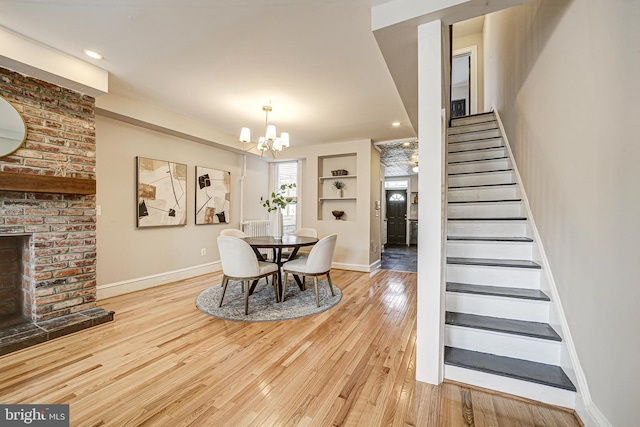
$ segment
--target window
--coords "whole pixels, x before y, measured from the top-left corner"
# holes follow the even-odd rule
[[[278,191],[281,185],[294,183],[296,184],[296,188],[286,190],[285,197],[293,197],[294,200],[282,211],[283,215],[283,234],[292,234],[297,228],[297,213],[298,179],[298,161],[294,161],[290,162],[274,163],[274,187]]]
[[[399,194],[394,194],[388,199],[391,201],[405,201],[405,197]]]
[[[404,189],[408,188],[408,180],[386,180],[384,183],[384,188],[387,189]]]

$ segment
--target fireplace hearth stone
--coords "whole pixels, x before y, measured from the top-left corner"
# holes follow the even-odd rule
[[[3,316],[0,319],[0,356],[6,354],[13,352],[63,336],[99,325],[113,320],[115,312],[96,307],[42,322],[36,324],[19,316]]]

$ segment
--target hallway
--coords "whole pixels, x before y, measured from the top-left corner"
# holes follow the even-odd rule
[[[387,244],[381,258],[381,269],[386,270],[409,272],[417,272],[417,245]]]

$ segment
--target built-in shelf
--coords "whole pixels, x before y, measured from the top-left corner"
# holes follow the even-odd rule
[[[96,180],[90,179],[72,178],[40,175],[24,174],[9,172],[0,172],[0,190],[7,191],[65,194],[70,194],[89,195],[96,194]]]
[[[358,199],[355,197],[325,197],[323,198],[319,198],[320,203],[321,202],[328,201],[354,201]]]
[[[357,172],[357,157],[356,153],[345,153],[318,157],[318,220],[325,220],[336,221],[332,213],[335,210],[344,211],[341,221],[357,221],[357,191],[358,187]],[[333,185],[335,181],[341,181],[345,185],[341,192],[341,198]],[[345,175],[333,175],[332,171],[338,170],[344,171]]]
[[[318,178],[321,182],[324,180],[330,179],[337,180],[351,178],[357,178],[357,176],[355,175],[343,175],[341,176],[322,176]]]

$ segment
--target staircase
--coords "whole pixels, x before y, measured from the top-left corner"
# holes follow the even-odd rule
[[[493,112],[453,119],[449,131],[447,164],[448,186],[447,266],[445,345],[445,378],[566,407],[574,407],[576,388],[561,367],[562,338],[549,324],[551,306],[549,297],[541,289],[541,266],[533,261],[534,243],[515,174],[497,122]]]

